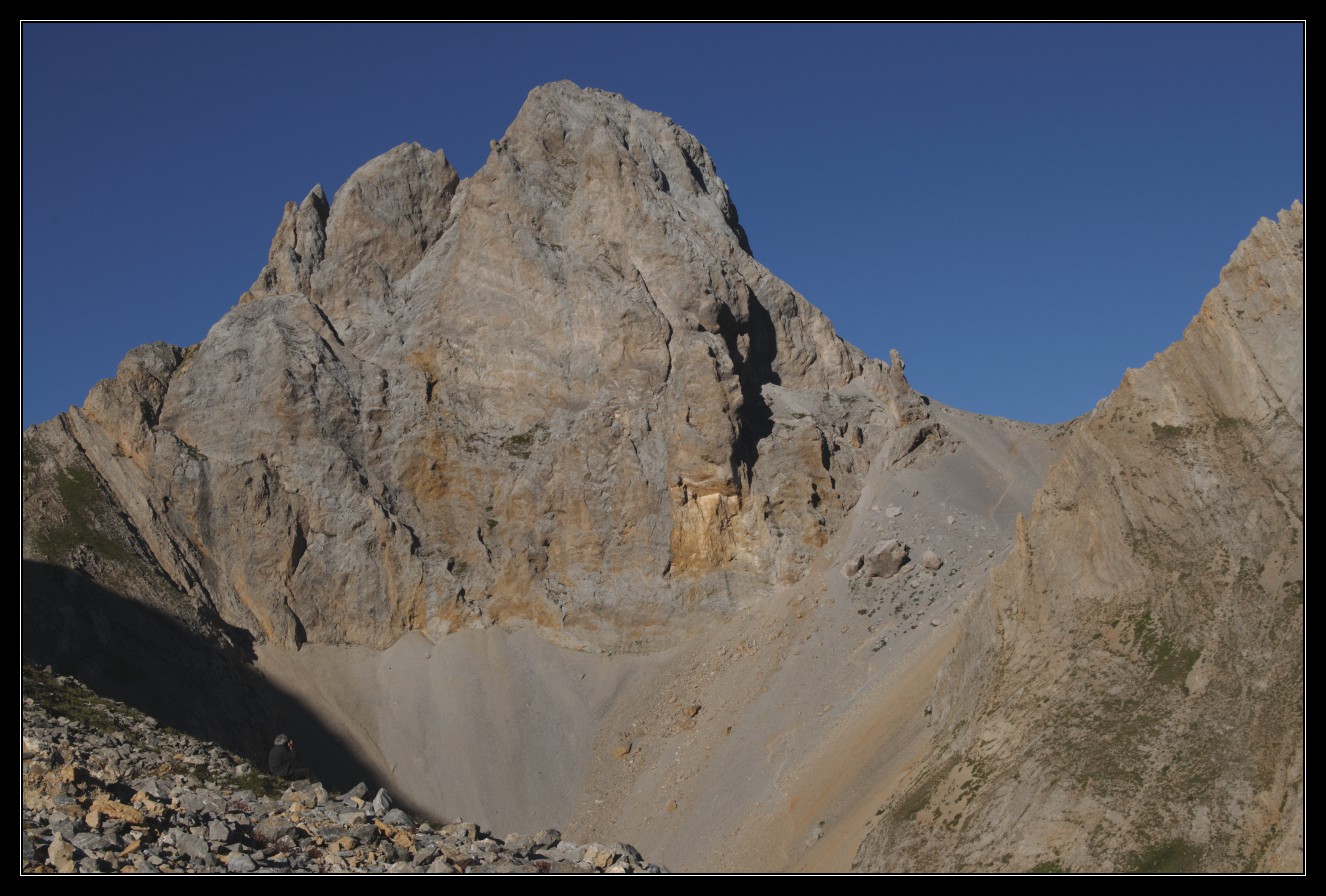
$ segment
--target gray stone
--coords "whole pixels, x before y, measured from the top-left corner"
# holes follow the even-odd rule
[[[456,822],[443,826],[441,831],[445,836],[454,837],[467,841],[473,841],[478,838],[480,831],[476,824],[469,822]]]
[[[376,826],[370,823],[365,823],[352,826],[346,829],[346,834],[352,837],[361,844],[373,844],[379,837],[380,832]]]
[[[507,859],[497,859],[495,861],[466,869],[466,873],[471,874],[539,874],[539,869],[531,864],[520,864]]]
[[[36,850],[36,844],[32,835],[26,831],[21,832],[21,859],[26,861],[35,858]]]
[[[58,834],[66,841],[71,841],[85,826],[62,814],[53,814],[49,821],[49,826],[52,831]]]
[[[864,560],[863,569],[864,573],[872,577],[887,578],[895,575],[908,560],[908,549],[906,545],[895,539],[888,539],[877,544],[869,553]]]
[[[173,843],[178,851],[193,858],[203,859],[210,855],[210,848],[204,839],[188,832],[176,830],[172,834]]]
[[[389,808],[382,816],[382,820],[386,823],[399,827],[414,828],[415,824],[414,820],[405,812],[398,808]]]
[[[240,853],[232,853],[227,859],[225,867],[228,872],[235,873],[248,873],[257,870],[257,865],[250,856]]]
[[[514,854],[521,856],[527,856],[536,849],[536,844],[534,838],[527,835],[515,834],[509,834],[503,841],[505,849]]]
[[[110,848],[114,845],[106,838],[99,834],[91,832],[82,832],[74,835],[71,839],[72,844],[79,849],[87,852],[102,851]]]
[[[253,826],[254,834],[269,842],[274,843],[280,840],[292,837],[298,832],[298,828],[287,816],[272,815],[262,820]]]
[[[74,847],[58,830],[53,836],[51,841],[47,848],[47,862],[59,873],[72,873],[77,867],[75,861],[76,852]]]
[[[584,862],[586,858],[586,846],[562,841],[555,845],[543,848],[543,852],[548,858],[573,864]]]

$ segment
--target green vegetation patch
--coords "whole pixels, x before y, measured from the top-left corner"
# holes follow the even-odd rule
[[[1170,636],[1162,632],[1149,613],[1145,612],[1134,622],[1134,642],[1138,651],[1151,667],[1153,680],[1157,683],[1167,685],[1183,683],[1201,654],[1200,650],[1180,645]]]
[[[38,471],[43,460],[44,456],[40,449],[34,444],[33,440],[24,438],[22,449],[22,473],[25,481]]]
[[[60,562],[79,546],[85,546],[103,558],[121,561],[129,560],[130,556],[124,545],[100,531],[97,525],[98,509],[106,513],[106,502],[92,473],[84,469],[61,469],[56,478],[56,488],[67,517],[63,523],[35,533],[32,539],[36,550],[47,561]]]
[[[1191,433],[1190,427],[1164,424],[1165,425],[1154,423],[1151,424],[1153,437],[1159,441],[1169,441],[1187,438]]]
[[[1131,862],[1132,870],[1141,873],[1188,873],[1200,870],[1200,863],[1203,853],[1201,847],[1181,839],[1177,839],[1152,847],[1135,856]]]
[[[1304,604],[1304,581],[1301,579],[1284,583],[1283,587],[1285,592],[1284,599],[1284,605],[1286,609],[1294,609]]]
[[[25,661],[22,667],[22,691],[24,696],[32,699],[53,716],[65,718],[101,733],[109,733],[120,730],[124,727],[115,718],[115,712],[137,714],[134,710],[129,710],[71,681],[62,680],[54,674]]]
[[[892,811],[893,818],[897,821],[910,821],[922,810],[928,806],[938,787],[958,765],[960,761],[959,756],[953,756],[937,768],[923,777],[899,799]]]
[[[522,459],[528,459],[534,446],[543,441],[544,427],[536,426],[527,432],[511,436],[503,440],[501,444],[502,449],[513,456]]]
[[[233,775],[217,783],[225,789],[233,791],[245,790],[264,797],[275,798],[281,796],[284,792],[289,783],[280,778],[260,771],[250,765],[249,770],[241,775]]]

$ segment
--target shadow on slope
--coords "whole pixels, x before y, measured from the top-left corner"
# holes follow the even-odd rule
[[[216,632],[190,630],[172,617],[103,587],[81,572],[37,561],[24,560],[21,611],[21,649],[23,658],[60,674],[74,676],[102,695],[138,708],[171,728],[218,744],[247,757],[263,768],[275,732],[286,732],[298,742],[302,764],[310,766],[331,790],[346,789],[361,780],[372,781],[370,768],[301,702],[270,682],[248,664],[253,649],[244,632],[232,630],[224,636]]]

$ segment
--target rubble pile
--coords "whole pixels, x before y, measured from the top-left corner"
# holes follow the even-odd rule
[[[644,861],[633,847],[623,844],[571,844],[553,829],[498,838],[471,822],[430,823],[416,820],[393,803],[385,789],[372,794],[364,783],[337,795],[315,781],[285,782],[254,769],[250,760],[159,725],[154,719],[96,695],[72,678],[38,675],[26,683],[22,712],[22,871],[26,873],[335,873],[656,873],[666,870]],[[61,694],[60,708],[53,712],[35,692]]]

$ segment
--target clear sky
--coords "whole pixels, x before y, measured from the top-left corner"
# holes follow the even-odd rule
[[[984,413],[1048,423],[1080,415],[1116,387],[1126,367],[1140,366],[1179,337],[1238,243],[1257,221],[1304,197],[1304,27],[1288,24],[811,24],[647,25],[559,24],[57,24],[22,24],[22,425],[43,421],[83,399],[131,347],[158,339],[185,345],[201,340],[261,270],[284,204],[321,182],[330,194],[363,162],[404,141],[442,149],[464,177],[478,169],[534,85],[561,79],[609,90],[674,119],[707,146],[729,188],[757,258],[827,313],[840,334],[875,357],[899,349],[914,387],[940,401]]]

